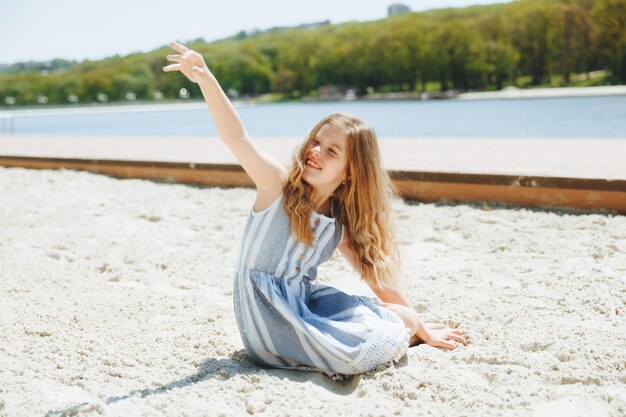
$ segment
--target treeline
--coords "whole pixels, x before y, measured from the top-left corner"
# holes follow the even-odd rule
[[[68,69],[77,64],[79,62],[75,61],[62,59],[54,59],[46,62],[37,62],[33,61],[25,62],[20,62],[9,65],[4,64],[0,64],[0,73],[13,74],[30,71],[37,71],[46,73],[59,71]]]
[[[234,37],[210,43],[199,39],[187,45],[203,55],[209,67],[229,94],[256,96],[265,93],[280,93],[287,97],[314,96],[321,85],[340,85],[355,89],[358,94],[385,91],[428,91],[435,85],[441,90],[494,90],[509,85],[527,86],[544,85],[555,77],[561,77],[567,86],[573,74],[587,73],[593,70],[609,70],[609,83],[617,84],[626,83],[626,0],[519,0],[511,3],[436,10],[398,15],[372,22],[353,22],[337,25],[324,24],[313,28],[296,28],[248,34],[240,32]],[[85,61],[63,71],[43,73],[39,71],[14,74],[0,74],[0,98],[2,106],[23,104],[170,99],[202,96],[199,89],[180,74],[163,72],[162,67],[170,63],[164,57],[173,49],[165,47],[151,52],[111,58],[96,62]],[[521,77],[528,81],[519,85]]]

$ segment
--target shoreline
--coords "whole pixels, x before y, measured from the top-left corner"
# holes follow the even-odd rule
[[[544,88],[522,89],[510,86],[498,91],[490,92],[470,92],[458,94],[456,98],[460,100],[491,99],[537,98],[566,97],[615,96],[622,95],[626,95],[626,85],[619,85],[617,86],[572,87],[556,88]]]
[[[511,99],[519,99],[565,97],[586,97],[617,96],[626,95],[626,85],[610,86],[539,88],[521,89],[511,86],[506,87],[498,91],[487,91],[458,93],[453,90],[442,92],[425,93],[419,92],[403,92],[377,93],[350,99],[345,99],[340,97],[322,98],[306,98],[295,100],[262,101],[257,98],[241,99],[230,99],[234,106],[238,106],[283,103],[317,103],[353,101],[357,102],[376,101],[420,101],[443,100]],[[97,113],[116,112],[121,110],[130,111],[190,110],[205,108],[206,104],[201,98],[196,100],[184,100],[118,102],[103,104],[99,103],[51,105],[29,105],[14,107],[0,106],[0,117],[39,115],[48,111],[52,115],[60,113]]]

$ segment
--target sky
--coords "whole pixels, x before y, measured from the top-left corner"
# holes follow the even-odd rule
[[[81,61],[86,59],[97,60],[118,54],[122,56],[137,52],[145,52],[167,45],[172,39],[182,43],[200,38],[208,42],[233,35],[243,30],[247,32],[257,29],[263,30],[276,26],[290,26],[328,20],[333,24],[351,21],[368,21],[381,19],[387,16],[387,7],[395,2],[408,5],[413,12],[448,7],[461,7],[478,4],[505,3],[509,1],[487,0],[320,0],[307,1],[285,0],[186,0],[182,2],[158,0],[0,0],[0,65],[28,61],[45,61],[57,58]]]

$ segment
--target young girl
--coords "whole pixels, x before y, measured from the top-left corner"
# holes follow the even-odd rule
[[[176,42],[170,44],[178,53],[166,58],[176,63],[165,66],[163,71],[179,71],[200,87],[221,137],[256,185],[256,199],[245,226],[234,281],[234,304],[236,320],[246,351],[253,361],[263,366],[320,371],[336,379],[373,370],[380,365],[390,366],[403,357],[409,347],[422,342],[433,346],[454,349],[454,340],[466,344],[461,332],[437,323],[421,323],[410,302],[403,293],[400,280],[398,248],[391,228],[390,203],[395,194],[391,180],[382,165],[374,130],[353,116],[343,113],[331,114],[316,124],[293,156],[293,162],[288,170],[272,156],[259,149],[249,136],[238,115],[200,54]],[[337,247],[378,298],[346,294],[333,287],[316,283],[317,266],[330,258]]]

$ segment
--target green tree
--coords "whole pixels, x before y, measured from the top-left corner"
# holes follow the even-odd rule
[[[622,83],[626,82],[626,0],[598,0],[592,10],[591,14],[595,24],[594,41],[602,64],[607,66],[611,71],[614,77]]]
[[[554,48],[555,54],[553,58],[554,66],[553,64],[554,72],[562,75],[566,83],[570,83],[570,73],[587,71],[590,54],[591,42],[591,19],[588,12],[576,4],[560,4],[554,6],[554,17],[551,22],[555,26],[556,34],[554,40]]]
[[[538,85],[551,78],[552,70],[552,63],[551,58],[553,54],[555,31],[551,23],[551,8],[546,2],[530,2],[518,3],[520,7],[513,10],[512,25],[512,42],[520,54],[520,66],[521,72],[530,75],[532,79],[532,84]]]

